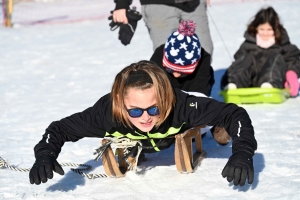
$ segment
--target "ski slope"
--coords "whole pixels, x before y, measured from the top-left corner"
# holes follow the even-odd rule
[[[100,5],[99,10],[104,17],[97,20],[85,20],[75,23],[66,23],[26,25],[20,24],[10,29],[0,26],[0,155],[7,163],[20,168],[30,168],[35,160],[32,148],[39,142],[44,131],[51,122],[83,110],[92,105],[103,95],[109,93],[115,74],[130,63],[149,58],[152,54],[152,44],[143,21],[139,21],[137,29],[130,45],[124,47],[117,38],[119,33],[110,31],[106,17],[113,8]],[[242,105],[249,113],[252,120],[258,145],[258,149],[254,157],[255,179],[253,184],[242,187],[236,187],[221,176],[221,172],[231,154],[231,142],[226,146],[219,146],[208,132],[203,140],[203,149],[207,151],[207,156],[194,174],[179,174],[174,163],[173,147],[155,154],[146,154],[147,160],[139,167],[137,172],[128,172],[125,178],[99,178],[91,180],[72,172],[69,167],[64,167],[65,176],[55,174],[52,180],[38,186],[29,184],[28,172],[19,172],[4,168],[0,169],[0,199],[78,199],[82,200],[99,199],[115,200],[126,199],[134,200],[171,199],[289,199],[300,200],[300,162],[299,158],[300,148],[300,96],[277,105],[270,104]],[[243,0],[211,0],[211,5],[208,9],[210,28],[214,44],[213,65],[216,76],[216,83],[213,89],[212,97],[222,101],[219,95],[219,81],[221,75],[232,61],[233,55],[243,41],[243,34],[250,19],[261,7],[271,5],[277,10],[285,27],[288,31],[291,42],[300,47],[300,16],[299,12],[300,0]],[[94,150],[100,146],[100,138],[85,138],[75,143],[66,142],[58,159],[59,163],[68,163],[87,164],[93,167],[88,173],[105,173],[101,161],[94,162]],[[111,5],[110,0],[101,0],[102,5]],[[139,1],[133,3],[139,7]]]

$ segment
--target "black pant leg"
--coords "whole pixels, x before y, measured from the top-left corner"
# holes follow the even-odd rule
[[[262,67],[260,71],[259,76],[256,83],[255,82],[255,86],[260,87],[262,83],[266,82],[271,83],[273,87],[278,88],[284,88],[285,76],[285,74],[287,70],[287,65],[284,60],[282,55],[280,54],[276,54],[276,55],[268,57],[268,58]]]

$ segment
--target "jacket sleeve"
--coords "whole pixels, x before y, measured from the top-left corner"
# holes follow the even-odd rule
[[[162,45],[156,48],[152,56],[151,55],[150,61],[155,62],[157,65],[161,66],[163,61],[164,43],[163,45],[162,43]]]
[[[128,9],[132,2],[132,0],[114,0],[115,4],[116,2],[115,10],[124,9]]]
[[[52,122],[48,127],[45,132],[43,136],[41,141],[36,145],[34,149],[35,155],[40,151],[45,150],[50,150],[54,151],[56,156],[60,153],[61,149],[65,142],[70,141],[74,142],[84,137],[95,137],[102,138],[105,136],[106,130],[109,130],[112,125],[111,118],[108,113],[111,113],[111,108],[102,97],[93,107],[88,108],[82,112],[76,113],[70,116],[57,121]]]
[[[250,53],[250,49],[247,49],[247,45],[248,46],[246,42],[243,42],[240,47],[234,55],[234,60],[230,66],[229,65],[228,71],[229,69],[229,75],[233,69],[233,71],[238,67],[240,67],[240,62],[241,64],[244,60],[247,54]]]
[[[245,41],[244,41],[241,45],[240,47],[234,55],[234,60],[236,61],[242,59],[243,59],[243,58],[247,52],[247,48],[246,47],[247,45]]]
[[[191,127],[202,125],[217,126],[224,127],[232,139],[232,152],[234,153],[238,151],[244,151],[254,155],[254,153],[257,148],[257,144],[256,140],[254,136],[254,131],[251,120],[248,114],[245,109],[234,104],[227,104],[215,100],[210,98],[190,96],[186,94],[177,95],[178,102],[184,102],[180,105],[175,105],[180,107],[180,112],[177,116],[182,119]]]
[[[241,82],[240,76],[241,72],[245,67],[246,69],[246,65],[249,66],[251,63],[246,60],[247,58],[247,56],[245,56],[251,52],[252,51],[248,48],[249,46],[250,45],[245,42],[247,41],[244,41],[241,45],[240,47],[234,55],[234,60],[225,72],[221,79],[221,89],[224,90],[226,85],[228,85],[228,83],[233,82],[236,84],[239,84],[240,80]],[[240,73],[236,73],[239,72],[240,72]]]
[[[282,54],[284,59],[287,64],[287,70],[291,70],[295,71],[299,78],[300,76],[300,50],[295,45],[291,44],[286,44],[288,45],[283,46],[283,54]]]
[[[196,76],[192,77],[193,80],[188,92],[199,92],[205,94],[206,96],[210,96],[211,90],[215,82],[214,77],[214,71],[210,64],[211,60],[211,57],[209,53],[207,53],[202,47],[201,51],[202,53],[200,62],[198,64],[197,68],[195,72],[194,71],[195,75]]]

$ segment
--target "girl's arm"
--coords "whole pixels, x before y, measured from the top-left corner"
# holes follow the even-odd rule
[[[57,121],[52,122],[48,127],[45,132],[43,136],[41,141],[34,147],[35,155],[39,152],[45,150],[50,150],[55,152],[56,158],[61,150],[61,148],[65,142],[70,141],[74,142],[84,137],[95,137],[104,138],[106,131],[104,130],[109,130],[112,125],[111,118],[111,105],[108,100],[110,95],[106,95],[99,100],[93,107],[88,108],[82,112],[76,113],[70,116]]]

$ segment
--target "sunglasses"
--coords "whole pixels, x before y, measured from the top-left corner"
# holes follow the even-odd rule
[[[143,115],[144,111],[148,111],[146,112],[151,116],[155,116],[160,114],[158,107],[159,106],[152,106],[150,107],[149,107],[145,109],[140,108],[126,109],[130,117],[135,118],[139,117]]]

